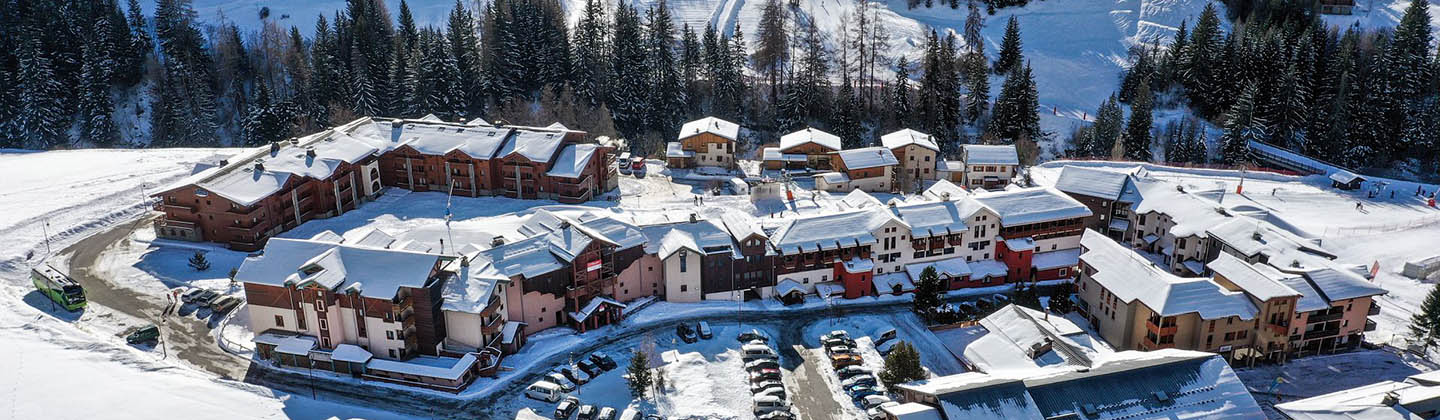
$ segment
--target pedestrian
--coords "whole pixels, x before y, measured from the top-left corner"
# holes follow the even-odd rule
[[[1357,211],[1361,209],[1361,203],[1359,202],[1357,202],[1355,207]]]
[[[1272,194],[1270,195],[1274,196],[1276,194],[1276,190],[1279,188],[1272,188]]]

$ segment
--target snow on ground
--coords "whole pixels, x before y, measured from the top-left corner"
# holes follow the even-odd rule
[[[1271,418],[1284,418],[1272,409],[1274,404],[1345,390],[1386,380],[1402,381],[1408,376],[1435,369],[1434,363],[1419,360],[1407,355],[1401,355],[1381,350],[1366,350],[1342,354],[1314,356],[1291,360],[1284,364],[1235,369],[1237,375]],[[1276,385],[1278,377],[1281,383]]]
[[[1352,27],[1374,30],[1385,28],[1392,28],[1397,25],[1403,16],[1405,11],[1411,5],[1411,0],[1358,0],[1353,15],[1323,15],[1324,20],[1329,24],[1342,30]],[[1429,2],[1430,25],[1433,32],[1440,33],[1440,5],[1434,0],[1424,0]]]

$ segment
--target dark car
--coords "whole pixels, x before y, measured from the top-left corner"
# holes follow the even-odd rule
[[[596,417],[598,409],[592,405],[587,404],[581,406],[578,411],[577,420],[592,420]]]
[[[783,387],[783,383],[778,380],[769,380],[751,384],[751,392],[755,394],[762,392],[767,389],[777,387]]]
[[[757,340],[759,341],[768,343],[769,337],[764,333],[758,330],[748,330],[737,335],[737,341],[744,343]]]
[[[589,359],[590,361],[606,371],[612,370],[618,367],[618,364],[607,354],[600,352],[590,354]]]
[[[857,403],[863,400],[865,396],[876,395],[880,395],[880,391],[874,388],[868,386],[860,385],[846,390]]]
[[[750,372],[750,376],[751,382],[760,382],[770,380],[777,380],[781,379],[780,372],[778,369],[770,369],[761,369]]]
[[[588,360],[580,360],[577,364],[578,368],[593,378],[604,372],[600,367],[593,363]]]
[[[555,410],[555,420],[567,420],[574,414],[578,407],[580,402],[577,397],[567,397],[565,400],[561,401]]]
[[[783,410],[779,410],[777,411],[773,411],[757,417],[760,420],[792,420],[796,418],[791,412]]]
[[[777,369],[780,367],[778,363],[775,359],[758,359],[746,363],[745,368],[747,372],[753,372],[762,369]]]
[[[680,339],[686,343],[694,343],[698,341],[697,335],[689,325],[682,323],[677,326],[676,332]]]
[[[159,328],[152,324],[137,329],[127,335],[126,340],[128,344],[136,344],[150,341],[157,340],[160,335]]]
[[[869,369],[859,366],[849,366],[837,370],[836,372],[838,377],[844,380],[860,375],[870,374],[872,373]]]
[[[566,378],[577,385],[582,385],[586,383],[591,379],[590,375],[581,372],[577,372],[575,368],[566,366],[568,367],[558,367],[556,371]]]

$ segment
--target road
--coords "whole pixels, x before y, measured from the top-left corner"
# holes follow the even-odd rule
[[[70,255],[70,275],[83,285],[88,301],[155,324],[161,328],[165,351],[194,366],[227,379],[238,380],[245,378],[250,364],[250,359],[226,352],[219,347],[210,333],[211,327],[207,321],[208,317],[199,320],[193,314],[185,315],[175,314],[161,316],[169,301],[163,296],[143,295],[133,290],[117,286],[96,274],[95,265],[101,254],[112,245],[125,240],[137,229],[150,229],[154,217],[143,217],[135,221],[120,225],[110,230],[86,238],[63,250],[62,254]]]

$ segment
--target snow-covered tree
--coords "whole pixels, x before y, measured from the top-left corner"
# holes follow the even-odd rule
[[[1151,150],[1152,138],[1151,131],[1153,124],[1153,117],[1152,112],[1153,100],[1148,79],[1140,81],[1131,103],[1131,115],[1126,125],[1126,129],[1123,138],[1126,159],[1143,162],[1151,160]]]
[[[1007,23],[1004,35],[1002,39],[999,55],[996,60],[994,66],[994,71],[998,74],[1007,74],[1013,70],[1017,69],[1023,62],[1022,42],[1020,38],[1020,30],[1018,20],[1015,16],[1011,16]]]

